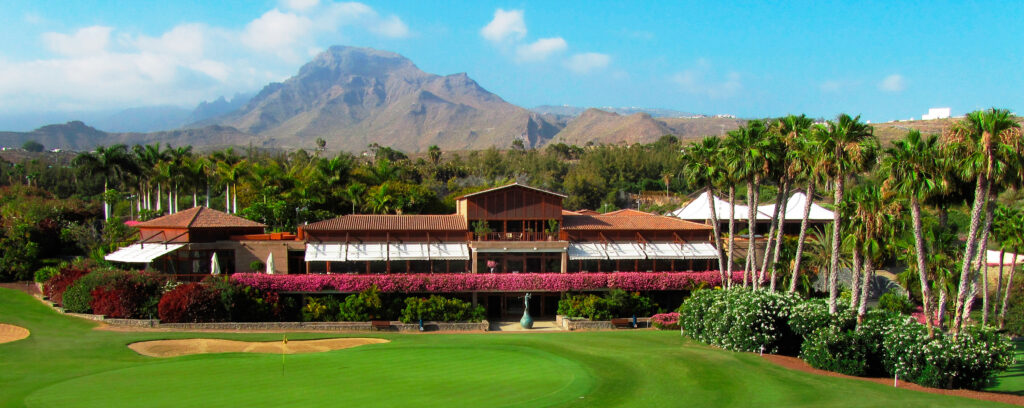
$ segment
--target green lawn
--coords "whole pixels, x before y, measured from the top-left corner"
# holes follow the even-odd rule
[[[60,407],[301,406],[542,406],[840,406],[844,407],[875,406],[926,407],[937,406],[998,406],[991,403],[896,389],[874,383],[805,374],[766,363],[756,355],[727,352],[705,347],[679,337],[678,332],[638,331],[514,334],[410,335],[382,335],[393,342],[331,352],[286,356],[283,370],[280,355],[242,354],[213,354],[161,359],[139,356],[124,345],[140,340],[205,337],[267,341],[281,338],[276,334],[124,333],[92,330],[93,323],[61,315],[22,293],[0,288],[0,321],[29,328],[33,334],[25,340],[0,345],[0,406]],[[1000,385],[1006,392],[1023,390],[1019,371]],[[326,335],[294,333],[288,339],[317,338]]]

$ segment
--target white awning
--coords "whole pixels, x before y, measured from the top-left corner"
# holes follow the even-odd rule
[[[569,243],[568,248],[568,258],[572,260],[605,260],[609,258],[605,251],[603,243],[585,242],[587,243]]]
[[[665,242],[661,243],[649,243],[643,248],[649,259],[682,259],[686,258],[686,255],[681,244],[672,242]]]
[[[467,244],[463,243],[443,243],[433,242],[429,244],[430,259],[435,260],[467,260],[471,258]]]
[[[647,256],[638,243],[628,242],[630,243],[609,243],[605,248],[608,255],[608,259],[614,260],[621,259],[646,259]]]
[[[387,260],[388,249],[386,243],[349,243],[348,245],[346,259],[348,261],[382,261]]]
[[[306,243],[305,261],[328,261],[341,262],[346,260],[345,252],[347,246],[343,243]]]
[[[388,255],[391,260],[426,260],[430,259],[428,252],[428,247],[427,243],[390,243]]]
[[[114,252],[105,256],[104,259],[108,261],[128,263],[150,263],[153,259],[182,248],[185,244],[169,244],[152,243],[148,244],[133,244],[127,247],[121,248]]]
[[[718,251],[713,244],[705,242],[706,243],[690,243],[682,244],[682,250],[684,255],[683,259],[717,259],[718,255]]]

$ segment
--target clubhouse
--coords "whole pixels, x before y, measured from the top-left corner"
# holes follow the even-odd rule
[[[573,273],[588,272],[676,272],[717,270],[717,254],[710,225],[632,210],[621,210],[605,214],[588,211],[565,211],[561,194],[515,183],[457,197],[455,215],[347,215],[300,226],[296,234],[265,233],[265,225],[201,206],[137,224],[139,241],[106,256],[107,261],[147,265],[155,270],[197,280],[212,273],[214,253],[221,273],[258,272],[285,274]],[[491,302],[500,302],[502,315],[513,309],[505,307],[517,294],[504,294]],[[552,306],[558,299],[548,299],[547,303]]]

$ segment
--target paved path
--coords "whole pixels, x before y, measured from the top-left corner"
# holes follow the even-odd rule
[[[526,329],[522,328],[519,321],[491,321],[490,324],[489,331],[512,332],[542,332],[561,331],[561,329],[555,325],[555,321],[535,321],[532,329]]]

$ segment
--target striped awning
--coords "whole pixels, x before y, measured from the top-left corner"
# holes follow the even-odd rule
[[[346,246],[344,243],[307,243],[306,247],[305,260],[310,261],[343,262],[346,258],[345,254]]]
[[[629,242],[621,242],[617,243],[608,243],[605,248],[608,258],[612,260],[633,259],[645,259],[647,258],[646,254],[641,247],[639,243]]]
[[[685,243],[664,242],[660,243],[648,243],[643,248],[649,259],[712,259],[717,258],[717,251],[713,245],[709,243]]]
[[[383,261],[388,259],[388,244],[384,243],[349,243],[347,246],[346,261]]]
[[[568,252],[568,258],[572,260],[607,260],[608,256],[604,249],[605,244],[596,242],[585,242],[583,243],[569,243],[567,250]]]
[[[166,254],[182,248],[185,244],[169,244],[151,243],[149,244],[133,244],[127,247],[123,247],[112,253],[105,256],[104,259],[111,262],[134,263],[150,263],[154,259]]]
[[[389,260],[426,260],[430,259],[427,243],[390,243],[388,246],[388,251],[387,255]]]
[[[426,243],[342,243],[338,242],[330,243],[311,243],[306,243],[305,261],[316,262],[376,261],[390,260],[394,261],[411,260],[470,260],[469,247],[464,243],[442,243],[438,242]]]
[[[435,260],[466,260],[470,259],[470,252],[467,244],[463,243],[443,243],[433,242],[429,244],[430,259]]]

